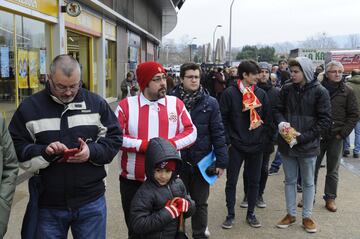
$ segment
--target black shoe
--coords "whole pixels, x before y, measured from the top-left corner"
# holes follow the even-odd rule
[[[224,229],[231,229],[234,223],[234,218],[232,218],[226,217],[225,221],[223,222],[222,227]]]
[[[259,208],[266,208],[267,205],[266,204],[264,201],[262,196],[259,196],[256,202],[256,206]]]
[[[353,153],[353,158],[359,158],[359,153]]]
[[[243,208],[247,208],[248,206],[247,196],[245,195],[243,200],[240,204],[240,207]]]
[[[248,215],[246,219],[246,220],[251,227],[257,228],[261,227],[261,223],[258,220],[254,214],[252,215]]]
[[[298,184],[297,185],[297,191],[298,193],[302,193],[302,186]]]
[[[346,157],[350,155],[350,151],[348,150],[344,150],[343,152],[343,156]]]
[[[278,174],[279,169],[271,168],[270,167],[268,174],[268,176],[270,176]]]

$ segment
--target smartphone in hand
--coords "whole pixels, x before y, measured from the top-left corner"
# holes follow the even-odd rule
[[[73,149],[68,149],[64,151],[64,158],[65,160],[69,159],[69,157],[73,156],[79,152],[80,152],[80,149],[76,148],[71,148]]]

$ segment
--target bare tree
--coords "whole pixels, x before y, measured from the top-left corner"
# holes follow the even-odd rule
[[[360,48],[360,34],[350,34],[348,37],[348,42],[347,47],[354,49],[359,48]]]
[[[325,49],[328,49],[337,48],[337,45],[335,41],[325,32],[322,33],[319,33],[306,39],[301,45],[304,48]]]
[[[274,47],[277,54],[287,54],[291,51],[289,50],[296,48],[294,44],[290,42],[284,42],[280,43],[276,43],[271,46]]]

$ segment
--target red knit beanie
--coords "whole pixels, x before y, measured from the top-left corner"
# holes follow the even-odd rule
[[[148,84],[154,76],[155,75],[159,73],[163,73],[166,74],[166,72],[161,64],[157,62],[149,61],[150,62],[145,62],[138,65],[136,71],[137,80],[140,87],[141,92],[142,91],[146,88]]]
[[[160,163],[156,164],[155,168],[166,169],[171,171],[175,171],[176,167],[176,161],[171,159],[170,160],[164,161]]]

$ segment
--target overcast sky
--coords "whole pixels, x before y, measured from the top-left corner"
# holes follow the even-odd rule
[[[232,47],[238,47],[248,44],[252,45],[257,44],[268,44],[287,41],[291,42],[304,40],[308,37],[324,32],[331,36],[352,34],[356,34],[360,33],[360,0],[247,0],[234,0],[232,11]],[[191,43],[199,45],[212,42],[215,27],[220,24],[223,27],[217,28],[215,39],[223,35],[228,43],[229,35],[230,15],[230,5],[233,0],[186,0],[184,4],[178,13],[178,21],[176,26],[173,31],[166,35],[162,40],[173,39],[178,43],[189,43],[193,37],[197,38]]]

